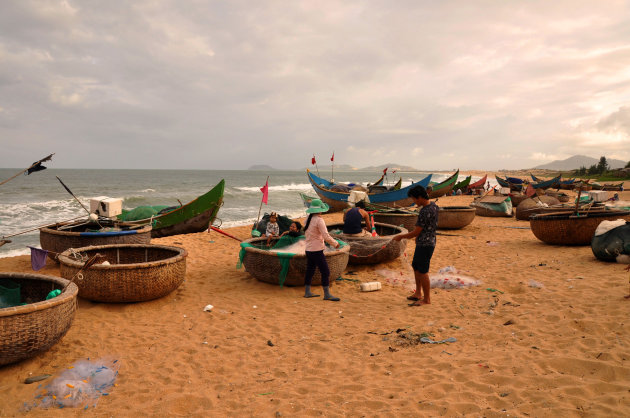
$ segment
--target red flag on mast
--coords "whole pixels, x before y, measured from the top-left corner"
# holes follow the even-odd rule
[[[314,154],[311,161],[312,165],[315,165],[316,163],[315,155]]]
[[[262,203],[268,204],[268,180],[267,180],[264,186],[261,188],[260,189],[263,194],[262,201]]]
[[[384,176],[387,172],[388,168],[387,167],[383,170],[383,171]]]
[[[331,158],[331,161],[334,161],[334,151]]]

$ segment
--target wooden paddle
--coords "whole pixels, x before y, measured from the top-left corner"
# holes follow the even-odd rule
[[[242,242],[242,240],[232,235],[213,226],[209,226],[209,230],[212,230],[219,233],[236,240],[240,242]]]

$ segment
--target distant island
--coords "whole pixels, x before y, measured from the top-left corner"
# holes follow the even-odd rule
[[[253,171],[276,171],[277,169],[267,165],[253,165],[249,167],[248,170]]]

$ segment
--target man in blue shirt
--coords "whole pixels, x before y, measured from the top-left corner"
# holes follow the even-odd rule
[[[436,234],[439,208],[435,203],[430,201],[427,191],[424,187],[419,185],[414,187],[408,191],[408,195],[417,206],[421,208],[416,224],[415,229],[405,234],[394,235],[393,240],[399,241],[404,238],[416,238],[416,247],[412,263],[416,285],[416,289],[413,295],[406,297],[413,302],[408,306],[420,306],[424,304],[430,304],[430,281],[428,273],[432,256],[436,245]]]

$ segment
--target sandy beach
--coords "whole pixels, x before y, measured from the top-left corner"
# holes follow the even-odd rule
[[[432,305],[408,307],[409,288],[388,282],[378,269],[402,276],[408,271],[403,258],[375,266],[349,266],[341,277],[331,289],[341,302],[302,298],[303,287],[283,287],[259,282],[243,269],[236,270],[239,243],[214,231],[156,239],[152,243],[184,247],[188,252],[186,280],[175,292],[155,301],[126,304],[96,303],[80,299],[72,328],[53,348],[33,358],[0,368],[0,416],[61,416],[89,414],[93,416],[402,416],[630,416],[630,324],[629,277],[624,265],[597,261],[589,246],[571,247],[545,245],[532,234],[528,222],[507,218],[477,218],[466,228],[439,234],[430,274],[449,265],[482,282],[479,286],[454,290],[432,289]],[[20,410],[24,403],[33,402],[37,386],[24,384],[26,377],[47,374],[55,375],[79,359],[113,357],[121,361],[117,386],[99,400],[95,409]],[[0,271],[32,272],[29,256],[0,259]],[[439,206],[469,205],[472,196],[440,197]],[[378,280],[384,285],[379,292],[359,292],[359,283]],[[445,344],[416,344],[420,334],[437,341],[452,337],[457,341]],[[250,226],[227,230],[241,239],[249,238]],[[59,276],[59,267],[50,261],[39,273]],[[341,214],[324,215],[327,223],[341,222]],[[407,254],[413,254],[414,242],[407,242]],[[630,200],[630,192],[621,192],[621,200]],[[208,304],[215,306],[211,313],[202,310]]]

